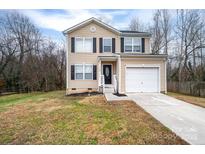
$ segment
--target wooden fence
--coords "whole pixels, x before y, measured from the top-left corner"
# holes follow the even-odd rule
[[[168,91],[173,92],[175,92],[185,94],[196,96],[205,97],[205,82],[198,82],[194,81],[184,82],[175,82],[169,81],[167,85],[167,87]]]

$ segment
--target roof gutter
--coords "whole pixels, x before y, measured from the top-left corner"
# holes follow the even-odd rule
[[[151,36],[151,34],[147,33],[121,33],[121,36],[128,37],[132,36],[133,37],[145,37],[150,38]]]
[[[160,54],[156,55],[152,54],[121,54],[119,55],[123,58],[167,58],[168,55],[166,54]]]

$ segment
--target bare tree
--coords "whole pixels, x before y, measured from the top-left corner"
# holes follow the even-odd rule
[[[139,19],[138,17],[132,17],[132,18],[129,25],[129,30],[136,31],[144,31],[145,29],[145,25],[143,25],[143,24]]]
[[[15,54],[16,50],[16,45],[15,41],[13,37],[6,33],[4,33],[3,27],[1,27],[1,31],[2,33],[0,35],[0,58],[1,56],[0,61],[0,74],[2,74],[4,70],[7,66],[8,64],[11,60],[13,55]]]
[[[170,15],[168,11],[169,10],[158,10],[154,13],[153,20],[153,25],[151,29],[152,37],[152,53],[157,54],[159,54],[162,49],[163,51],[163,53],[166,54],[168,53],[168,45],[171,40],[170,34],[171,36],[171,26]]]
[[[162,29],[160,23],[160,14],[159,10],[155,12],[153,19],[153,27],[151,28],[152,36],[152,53],[155,54],[159,54],[161,49],[164,47],[163,40],[163,34]]]
[[[9,35],[12,35],[12,39],[15,41],[16,47],[15,54],[18,59],[18,62],[14,65],[16,65],[16,78],[18,87],[16,88],[20,89],[22,85],[21,84],[19,81],[20,81],[21,77],[23,63],[25,54],[29,52],[31,52],[35,50],[38,42],[40,39],[40,35],[38,29],[33,25],[28,17],[22,15],[17,12],[13,12],[7,14],[2,21],[2,24],[6,31]]]
[[[3,78],[6,83],[6,87],[8,90],[23,91],[36,91],[40,90],[45,91],[60,89],[65,88],[65,51],[64,46],[46,38],[41,35],[38,29],[30,20],[29,18],[17,12],[10,12],[3,16],[0,21],[0,31],[1,29],[0,38],[0,77]]]
[[[203,21],[199,15],[199,11],[197,10],[177,10],[177,19],[175,33],[178,41],[180,45],[179,62],[178,73],[178,77],[179,81],[186,80],[195,80],[195,75],[196,63],[195,59],[196,55],[196,51],[202,48],[204,48],[204,44],[201,42],[204,42],[204,38],[202,38],[201,33],[202,28],[203,30],[204,25]],[[192,57],[194,59],[189,59]],[[189,74],[191,75],[189,77],[188,73]]]
[[[163,32],[164,36],[163,34],[164,42],[164,47],[165,45],[164,49],[164,53],[167,54],[168,52],[168,44],[171,40],[170,33],[171,35],[171,26],[170,15],[168,11],[168,10],[163,9],[165,10],[160,10],[161,16],[161,24]]]

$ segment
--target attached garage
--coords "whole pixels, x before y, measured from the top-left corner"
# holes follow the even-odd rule
[[[160,72],[159,67],[126,67],[125,76],[125,88],[126,92],[160,92]]]

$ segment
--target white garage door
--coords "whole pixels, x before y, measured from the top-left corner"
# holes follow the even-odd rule
[[[127,67],[126,70],[126,92],[159,92],[159,68],[157,67]]]

